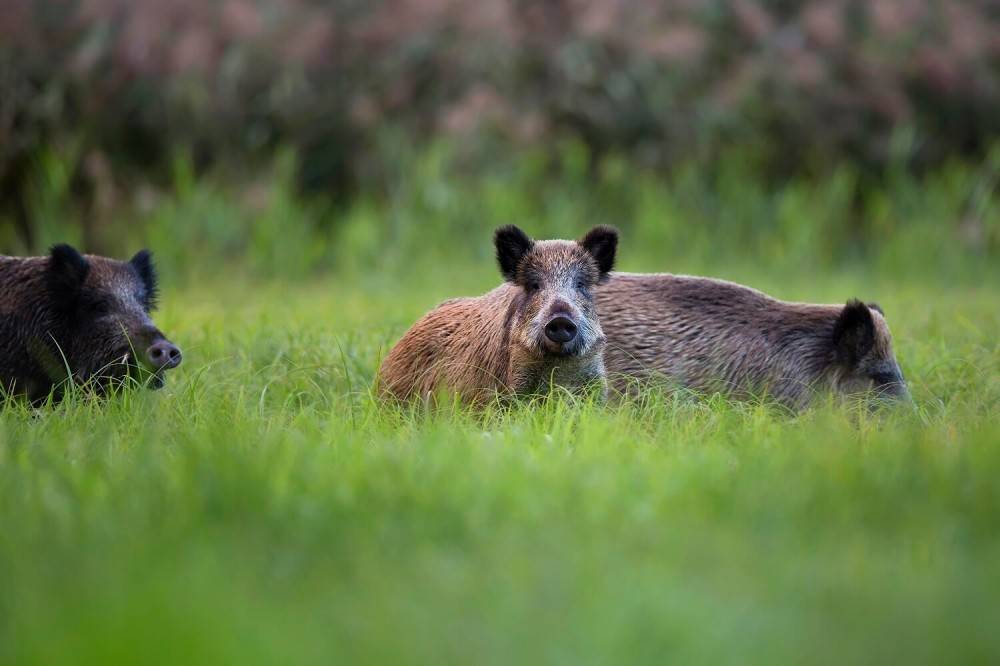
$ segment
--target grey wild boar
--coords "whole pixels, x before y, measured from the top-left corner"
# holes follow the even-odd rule
[[[33,402],[46,398],[54,389],[57,398],[63,393],[68,379],[103,394],[113,383],[122,384],[128,378],[148,379],[147,385],[157,388],[163,384],[162,373],[181,364],[181,351],[158,330],[149,317],[157,298],[156,276],[150,253],[144,250],[125,262],[98,256],[82,255],[69,245],[55,245],[45,257],[0,257],[0,387],[7,395],[23,395]]]
[[[796,410],[807,406],[819,392],[830,391],[840,394],[868,394],[887,399],[908,399],[910,394],[892,349],[891,335],[880,307],[851,299],[846,305],[822,305],[781,301],[748,287],[718,279],[666,274],[613,274],[597,293],[598,312],[609,342],[604,356],[609,378],[621,389],[633,378],[662,378],[674,385],[702,392],[720,392],[736,398],[767,396]]]
[[[505,226],[494,232],[496,255],[505,283],[480,297],[447,300],[418,321],[391,350],[379,369],[378,385],[380,394],[405,401],[414,398],[427,399],[439,391],[458,395],[464,402],[482,404],[499,395],[519,395],[545,392],[551,384],[575,390],[594,385],[605,390],[605,372],[602,355],[605,342],[594,301],[594,290],[613,267],[618,238],[616,229],[598,225],[578,241],[551,240],[534,241],[516,226]]]

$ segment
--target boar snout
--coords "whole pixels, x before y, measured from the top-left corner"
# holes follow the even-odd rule
[[[546,325],[544,330],[547,338],[552,342],[561,345],[569,343],[575,339],[577,335],[577,326],[570,318],[564,315],[558,315],[550,320]]]
[[[165,339],[160,339],[148,347],[145,353],[146,360],[150,366],[157,370],[166,370],[175,368],[180,365],[182,358],[182,354],[180,349],[176,345]]]
[[[875,387],[874,393],[878,403],[885,405],[913,405],[912,396],[906,383],[901,379],[898,381]]]

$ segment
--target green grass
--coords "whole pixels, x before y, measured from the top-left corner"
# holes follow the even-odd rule
[[[919,409],[873,417],[832,403],[793,417],[766,406],[648,395],[641,401],[605,406],[560,398],[481,416],[453,409],[431,414],[396,412],[373,403],[368,392],[380,353],[421,313],[444,297],[478,292],[496,281],[489,266],[462,278],[430,270],[407,280],[331,277],[306,283],[244,282],[239,276],[166,288],[158,324],[185,349],[186,361],[160,392],[133,392],[102,403],[80,399],[38,412],[13,404],[0,411],[0,662],[21,664],[526,663],[995,663],[1000,657],[1000,346],[995,274],[970,284],[930,278],[921,283],[849,272],[814,274],[732,268],[717,273],[789,298],[836,302],[857,295],[881,301]]]

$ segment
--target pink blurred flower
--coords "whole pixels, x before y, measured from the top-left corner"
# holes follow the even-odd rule
[[[668,61],[681,61],[692,60],[700,57],[706,46],[706,39],[704,33],[699,29],[689,24],[681,24],[657,31],[647,35],[639,40],[639,44],[643,51],[651,57]]]
[[[163,69],[163,54],[165,38],[172,32],[169,21],[158,11],[150,9],[146,11],[133,11],[126,19],[118,44],[117,57],[127,69],[140,73],[152,73]]]
[[[756,41],[762,41],[768,37],[775,27],[775,22],[769,13],[755,0],[735,0],[731,6],[737,18],[739,25],[743,32]]]
[[[582,37],[602,39],[609,37],[620,24],[619,3],[614,0],[591,0],[574,7],[574,13],[577,18],[576,27]]]
[[[807,36],[818,45],[823,48],[832,48],[841,43],[844,37],[844,28],[843,5],[835,0],[821,0],[812,3],[806,7],[802,14],[802,26]]]
[[[814,53],[803,50],[798,50],[790,57],[785,60],[787,67],[787,75],[792,82],[801,88],[818,88],[826,79],[826,67],[823,61]]]
[[[212,32],[207,28],[196,26],[192,26],[183,30],[171,49],[170,60],[171,71],[178,73],[198,72],[203,74],[210,72],[214,69],[218,55],[218,51]]]
[[[896,38],[912,32],[918,28],[919,22],[923,19],[925,3],[918,0],[872,0],[870,7],[873,22],[876,30],[882,38]]]
[[[479,129],[483,124],[495,123],[501,119],[505,113],[507,108],[505,100],[490,86],[480,85],[471,89],[456,103],[445,109],[442,118],[441,125],[448,134],[467,134]]]
[[[918,50],[916,55],[919,71],[930,85],[938,90],[943,94],[953,93],[959,86],[961,74],[957,63],[941,48],[924,47]]]
[[[222,6],[220,18],[221,24],[228,37],[238,40],[256,37],[263,29],[263,24],[260,13],[253,3],[243,0],[227,0]]]
[[[315,14],[294,27],[287,36],[287,41],[283,49],[284,54],[290,61],[310,65],[318,65],[327,61],[333,56],[334,36],[334,30],[331,17]]]

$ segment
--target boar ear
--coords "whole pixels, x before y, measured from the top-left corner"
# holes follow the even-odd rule
[[[151,252],[147,249],[143,249],[138,252],[129,260],[129,264],[135,269],[148,289],[155,288],[156,278],[156,274]]]
[[[602,277],[613,269],[618,239],[618,231],[613,226],[599,225],[590,230],[578,243],[595,258]]]
[[[507,281],[515,281],[518,266],[525,255],[529,253],[534,246],[534,242],[520,229],[513,225],[507,225],[499,228],[495,231],[494,238],[497,259],[501,272]]]
[[[147,309],[153,307],[156,301],[158,290],[157,279],[157,275],[151,251],[144,249],[138,252],[129,260],[129,264],[135,269],[142,281],[145,288]]]
[[[61,299],[74,299],[79,292],[90,270],[90,265],[87,259],[74,248],[67,244],[59,244],[51,247],[48,270],[48,283],[54,295]]]
[[[867,302],[867,307],[872,310],[875,311],[884,316],[884,311],[880,305],[876,302]]]
[[[866,355],[871,351],[875,341],[875,327],[873,318],[868,306],[857,300],[849,300],[842,310],[834,327],[833,340],[836,353],[839,361],[850,367],[854,367]]]

